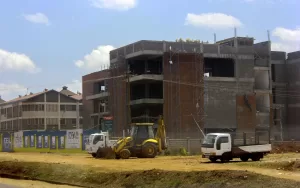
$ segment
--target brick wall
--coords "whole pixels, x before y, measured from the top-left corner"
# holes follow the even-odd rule
[[[236,101],[237,125],[237,130],[240,132],[248,132],[246,131],[254,132],[257,123],[256,120],[256,99],[254,94],[250,94],[252,95],[247,95],[247,98],[249,106],[247,106],[246,100],[244,95],[237,95],[236,97]]]
[[[110,71],[108,70],[102,70],[104,71],[100,71],[89,74],[82,77],[82,94],[83,112],[82,111],[83,119],[83,127],[84,129],[89,128],[91,128],[91,121],[90,114],[92,114],[94,109],[93,102],[92,100],[86,100],[86,97],[92,95],[93,95],[94,85],[95,81],[100,79],[109,78],[110,76]]]
[[[114,136],[122,136],[122,132],[123,130],[128,128],[127,123],[127,119],[126,118],[128,114],[127,115],[126,96],[127,98],[126,89],[126,83],[127,85],[125,73],[126,68],[126,64],[124,59],[120,59],[111,69],[111,70],[110,74],[112,79],[108,79],[108,90],[110,94],[108,104],[109,102],[109,108],[114,119],[113,124],[113,129]]]
[[[172,60],[173,64],[169,64],[169,59],[170,53],[166,52],[163,57],[164,87],[163,85],[164,93],[164,117],[166,124],[166,130],[169,137],[175,138],[182,138],[187,136],[192,137],[199,136],[199,130],[193,119],[192,113],[199,122],[203,117],[203,106],[204,102],[203,93],[203,58],[201,55],[194,53],[177,53],[172,56]],[[199,104],[199,108],[197,110],[196,106],[197,102]]]

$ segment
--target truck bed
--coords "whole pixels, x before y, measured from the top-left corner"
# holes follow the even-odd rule
[[[238,155],[248,153],[269,153],[271,150],[271,144],[262,144],[258,145],[254,145],[238,146],[233,146],[232,148],[232,152],[234,155]]]

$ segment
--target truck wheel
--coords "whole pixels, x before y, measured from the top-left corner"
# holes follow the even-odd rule
[[[222,155],[221,160],[222,164],[223,163],[229,162],[229,158],[225,155]]]
[[[131,155],[131,152],[127,149],[122,149],[119,154],[120,158],[125,159],[129,159]]]
[[[143,157],[148,158],[154,158],[157,154],[157,150],[156,145],[155,145],[151,143],[147,143],[143,146],[142,147],[142,153]]]
[[[249,160],[249,157],[247,156],[242,156],[240,157],[241,161],[245,162]]]
[[[209,160],[214,163],[215,163],[217,159],[215,158],[210,157]]]
[[[261,157],[259,156],[261,155],[255,154],[251,157],[252,161],[259,161]]]
[[[101,148],[98,148],[96,155],[96,158],[102,158],[103,156],[103,152]]]

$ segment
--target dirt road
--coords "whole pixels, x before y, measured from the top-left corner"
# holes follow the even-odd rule
[[[283,161],[300,159],[300,153],[278,154],[267,155],[261,162],[241,162],[238,160],[225,164],[217,163],[210,163],[207,159],[203,159],[199,156],[178,156],[166,157],[164,156],[153,159],[140,159],[118,160],[105,160],[95,159],[88,155],[82,154],[75,155],[75,154],[70,155],[62,154],[51,154],[29,153],[0,153],[0,161],[15,161],[36,162],[55,163],[62,164],[86,165],[92,167],[96,167],[98,171],[109,172],[125,171],[148,170],[155,169],[173,171],[199,171],[222,170],[244,170],[278,178],[283,178],[293,180],[300,181],[300,171],[289,171],[257,167],[256,163],[264,164]]]
[[[16,180],[4,178],[0,178],[0,188],[54,188],[52,187],[59,188],[78,188],[76,187],[64,185],[55,185],[43,182],[38,181],[24,180]]]

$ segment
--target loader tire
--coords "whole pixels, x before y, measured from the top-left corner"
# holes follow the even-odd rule
[[[151,143],[147,143],[143,146],[142,147],[142,156],[146,158],[154,158],[157,154],[157,146],[155,144]]]
[[[131,152],[127,149],[122,149],[119,154],[120,158],[123,159],[129,159],[131,155]]]

